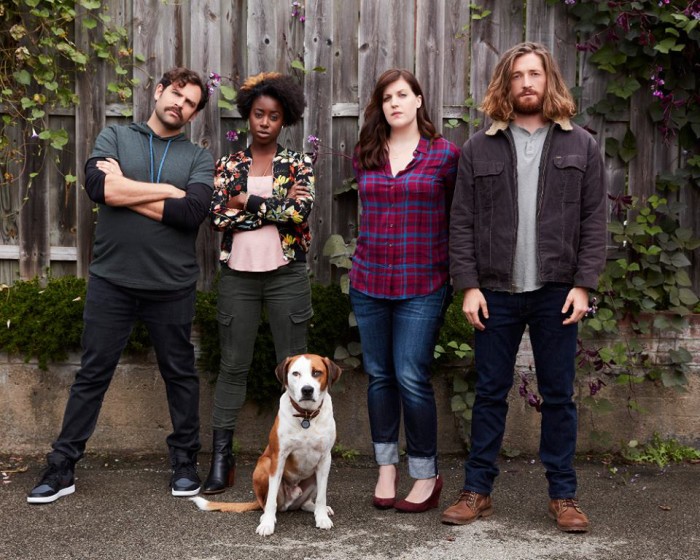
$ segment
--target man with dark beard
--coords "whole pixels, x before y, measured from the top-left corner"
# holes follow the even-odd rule
[[[207,215],[213,187],[213,158],[207,150],[191,143],[181,131],[205,106],[208,99],[208,88],[197,73],[185,68],[174,68],[163,75],[154,92],[155,107],[147,122],[123,126],[111,125],[101,131],[86,166],[85,191],[93,202],[100,204],[85,305],[81,365],[70,391],[61,431],[47,457],[48,466],[26,500],[32,504],[47,504],[74,492],[74,468],[95,428],[103,399],[136,319],[142,320],[149,332],[166,390],[173,431],[166,439],[172,468],[171,491],[173,496],[191,496],[199,491],[196,454],[200,448],[199,427],[199,383],[190,336],[199,270],[196,257],[196,239],[199,226]]]
[[[465,464],[465,484],[457,501],[442,514],[444,524],[466,524],[493,513],[491,493],[498,471],[496,464],[502,441],[508,407],[507,397],[513,383],[515,360],[524,329],[528,327],[533,350],[539,392],[542,397],[540,455],[549,485],[549,513],[563,532],[586,532],[590,523],[578,504],[576,475],[573,465],[577,432],[577,414],[573,396],[578,322],[589,308],[588,290],[596,288],[606,259],[606,189],[603,163],[599,148],[589,133],[570,121],[576,106],[549,51],[542,45],[524,42],[507,51],[498,62],[481,108],[494,121],[490,128],[471,137],[462,148],[450,223],[450,270],[455,290],[464,290],[463,312],[475,329],[476,400],[473,406],[470,455]]]

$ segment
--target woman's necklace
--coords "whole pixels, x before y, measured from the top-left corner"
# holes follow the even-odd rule
[[[266,176],[272,174],[272,166],[274,158],[270,158],[266,165],[263,168],[261,172],[259,167],[257,172],[255,169],[255,159],[254,159],[249,171],[249,176]]]

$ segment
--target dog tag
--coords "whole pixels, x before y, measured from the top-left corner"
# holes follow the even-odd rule
[[[307,429],[310,427],[310,421],[306,418],[302,420],[301,424],[302,428]]]

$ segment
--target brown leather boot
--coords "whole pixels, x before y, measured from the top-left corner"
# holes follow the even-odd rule
[[[456,502],[444,511],[441,519],[442,523],[456,525],[462,525],[470,523],[476,520],[480,517],[489,517],[493,512],[492,501],[490,495],[485,495],[470,491],[462,491]]]
[[[549,514],[557,522],[557,526],[561,531],[568,532],[587,532],[589,528],[589,521],[586,515],[580,508],[577,499],[573,498],[557,499],[550,500],[548,508]]]

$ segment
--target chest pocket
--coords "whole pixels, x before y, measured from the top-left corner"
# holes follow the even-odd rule
[[[473,166],[473,170],[475,185],[476,208],[489,208],[493,206],[496,186],[501,180],[501,176],[504,169],[504,163],[501,161],[474,161]]]
[[[580,202],[581,192],[581,183],[586,170],[586,160],[585,156],[571,154],[573,155],[555,156],[553,160],[555,168],[556,182],[559,186],[562,201],[565,203],[576,203]]]

